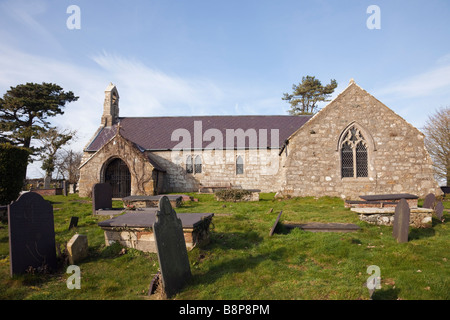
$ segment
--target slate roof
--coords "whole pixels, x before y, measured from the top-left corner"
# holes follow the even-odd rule
[[[270,148],[281,148],[287,138],[309,120],[312,116],[302,116],[277,115],[273,116],[195,116],[173,117],[125,117],[119,118],[120,126],[120,133],[123,137],[136,144],[141,151],[148,150],[171,150],[179,144],[181,140],[171,141],[173,132],[177,129],[185,129],[190,133],[191,139],[191,146],[194,150],[194,122],[197,121],[197,127],[201,122],[201,133],[203,134],[209,129],[218,129],[222,133],[223,141],[223,148],[228,148],[233,147],[238,143],[234,141],[231,145],[226,145],[226,140],[227,129],[235,130],[240,129],[246,131],[249,129],[255,129],[258,136],[258,142],[259,144],[260,129],[267,129],[267,147]],[[102,128],[87,147],[85,151],[94,152],[98,150],[116,134],[117,130],[117,125],[113,125],[115,126]],[[271,145],[271,129],[278,129],[279,136],[278,145]],[[202,148],[205,148],[213,142],[210,141],[202,141]],[[249,147],[247,139],[246,147]],[[266,135],[264,133],[263,140]]]

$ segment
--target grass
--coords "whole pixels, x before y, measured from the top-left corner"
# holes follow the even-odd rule
[[[336,198],[296,198],[280,201],[273,198],[274,194],[262,194],[260,202],[216,202],[212,195],[191,194],[200,201],[185,203],[177,212],[214,212],[210,244],[188,252],[193,278],[174,299],[200,300],[208,299],[321,300],[369,300],[369,293],[364,285],[368,277],[367,266],[378,265],[381,273],[381,289],[376,290],[372,298],[383,300],[399,299],[410,300],[450,300],[450,253],[448,246],[450,239],[450,226],[433,219],[433,227],[429,229],[410,229],[409,243],[399,244],[392,238],[392,227],[370,225],[359,220],[357,215],[344,207],[343,200]],[[103,232],[97,225],[101,218],[92,216],[90,200],[76,195],[44,197],[54,206],[56,241],[61,249],[76,232],[89,236],[89,257],[79,264],[81,271],[81,290],[69,290],[65,284],[70,274],[65,273],[68,264],[60,258],[58,273],[42,275],[26,275],[9,277],[8,229],[6,224],[0,225],[0,299],[33,300],[75,299],[83,300],[104,299],[127,300],[146,299],[149,285],[153,276],[158,270],[157,254],[128,249],[124,252],[119,245],[105,247]],[[269,232],[280,210],[283,211],[280,221],[303,222],[332,222],[355,223],[361,227],[360,231],[352,233],[312,233],[298,229],[288,230],[280,226],[273,236],[269,238]],[[79,217],[78,227],[69,231],[68,227],[71,215]],[[450,209],[450,202],[444,202],[445,208]],[[120,207],[122,202],[114,202],[114,206]],[[450,218],[447,212],[444,216],[448,222]]]

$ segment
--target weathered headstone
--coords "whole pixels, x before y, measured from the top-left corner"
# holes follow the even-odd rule
[[[434,204],[436,200],[436,198],[434,194],[432,192],[425,197],[424,202],[422,207],[425,208],[433,209],[434,208]]]
[[[393,226],[393,237],[400,243],[408,242],[409,227],[410,219],[410,209],[408,204],[405,199],[401,199],[395,209],[394,219]]]
[[[157,249],[159,263],[161,271],[161,280],[163,292],[167,297],[171,297],[179,291],[191,277],[190,267],[181,220],[177,217],[176,213],[173,209],[167,196],[160,198],[158,211],[156,214],[156,220],[153,226],[154,235]]]
[[[112,188],[110,184],[108,183],[98,183],[93,186],[92,194],[92,198],[93,214],[95,215],[99,209],[111,209],[112,207]]]
[[[63,195],[66,196],[68,195],[68,184],[66,180],[63,180],[62,183],[62,187]]]
[[[10,275],[25,273],[30,267],[39,271],[52,271],[56,269],[56,251],[53,212],[53,208],[51,204],[43,199],[42,195],[32,192],[28,192],[23,194],[14,202],[8,206],[10,263]]]
[[[440,201],[436,204],[435,209],[435,213],[438,219],[442,221],[443,219],[443,213],[444,207],[442,201]]]
[[[278,224],[282,213],[282,212],[281,210],[277,217],[274,224],[273,225],[269,233],[269,236],[272,236],[273,235]]]
[[[69,241],[67,244],[67,250],[68,254],[69,262],[72,265],[76,264],[83,259],[87,257],[88,253],[88,240],[86,235],[75,234]]]

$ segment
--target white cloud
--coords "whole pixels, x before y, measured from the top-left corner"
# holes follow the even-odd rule
[[[374,93],[375,95],[399,98],[412,98],[430,96],[445,89],[447,92],[450,87],[450,65],[448,56],[439,59],[440,65],[426,72],[392,83],[386,83],[386,86],[378,90]]]
[[[177,75],[170,75],[159,70],[153,69],[149,67],[137,60],[124,58],[120,56],[103,52],[102,54],[91,57],[110,77],[118,89],[120,97],[120,113],[124,116],[146,116],[206,114],[223,99],[224,95],[223,91],[214,83],[207,79],[184,78]]]

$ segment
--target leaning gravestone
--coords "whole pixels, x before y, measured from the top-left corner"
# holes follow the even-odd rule
[[[190,267],[181,220],[177,217],[176,213],[173,209],[167,196],[163,196],[160,200],[155,222],[153,225],[153,229],[158,256],[159,263],[161,271],[161,280],[163,293],[169,298],[180,290],[191,277]]]
[[[425,208],[432,209],[434,208],[434,204],[436,200],[436,198],[434,194],[432,192],[425,197],[424,202],[422,207]]]
[[[111,209],[112,207],[112,188],[110,184],[108,183],[98,183],[93,186],[92,194],[92,198],[93,214],[97,214],[97,210],[102,209]]]
[[[444,207],[442,201],[440,201],[436,204],[435,209],[435,213],[438,219],[442,221],[443,221],[443,213]]]
[[[405,199],[401,199],[397,205],[395,209],[394,219],[393,226],[393,237],[400,243],[408,242],[408,238],[410,219],[410,209],[408,204]]]
[[[88,256],[88,240],[86,235],[76,234],[68,241],[67,246],[67,250],[68,254],[69,262],[72,265],[76,264]]]
[[[269,233],[269,236],[272,236],[274,233],[279,222],[282,212],[281,210],[277,217]]]
[[[30,270],[30,266],[33,270],[44,271],[52,271],[56,269],[56,251],[53,212],[53,208],[51,204],[43,199],[41,195],[33,192],[29,192],[23,194],[14,202],[8,206],[10,263],[10,273],[12,277],[15,274],[22,274]]]

